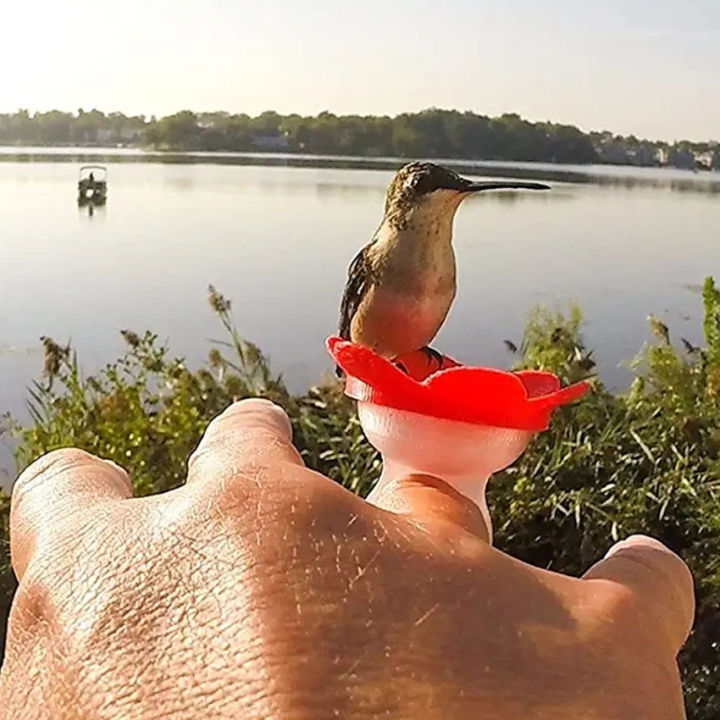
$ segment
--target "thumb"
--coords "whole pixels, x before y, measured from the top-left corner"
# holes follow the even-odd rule
[[[695,610],[693,579],[688,567],[679,557],[660,542],[648,536],[634,535],[614,545],[602,560],[597,563],[582,577],[586,580],[608,580],[628,588],[637,600],[641,609],[653,618],[659,631],[663,632],[674,652],[678,651],[687,638],[691,630]]]
[[[427,527],[434,528],[451,525],[462,529],[489,543],[491,535],[489,525],[478,505],[457,491],[447,483],[432,476],[421,474],[408,474],[379,484],[366,499],[372,504],[382,509],[409,517]]]

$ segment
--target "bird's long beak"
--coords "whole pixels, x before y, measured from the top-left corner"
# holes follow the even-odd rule
[[[478,192],[490,190],[515,189],[538,190],[551,190],[550,186],[541,183],[529,182],[520,182],[483,181],[481,182],[469,182],[465,192]]]

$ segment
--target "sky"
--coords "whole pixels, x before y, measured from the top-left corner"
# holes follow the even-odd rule
[[[391,114],[437,106],[492,115],[514,111],[530,119],[572,123],[586,130],[607,130],[656,139],[720,139],[720,0],[362,0],[352,3],[335,0],[92,0],[36,0],[24,4],[3,0],[0,53],[0,113],[25,108],[32,110],[94,108],[131,114],[164,115],[183,109],[258,113],[271,108],[283,113]]]

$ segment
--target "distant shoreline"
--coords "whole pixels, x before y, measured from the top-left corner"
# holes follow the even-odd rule
[[[265,151],[179,151],[151,149],[138,146],[126,147],[70,146],[63,145],[39,146],[0,145],[0,163],[31,163],[35,162],[66,163],[135,163],[198,164],[391,171],[410,161],[410,158],[331,155],[304,153],[284,153]],[[413,158],[444,164],[464,174],[590,184],[666,187],[677,190],[691,190],[720,193],[720,172],[663,167],[646,167],[633,165],[580,163],[576,164],[447,158]]]
[[[638,170],[677,170],[685,174],[720,175],[720,169],[678,167],[670,165],[583,161],[571,162],[528,160],[524,161],[508,159],[487,159],[452,157],[445,158],[427,157],[328,154],[308,152],[287,152],[259,149],[234,151],[228,150],[210,151],[206,150],[153,147],[149,145],[131,144],[106,145],[100,144],[0,144],[0,162],[7,156],[46,155],[61,156],[70,155],[137,156],[142,158],[155,157],[246,158],[265,158],[272,160],[286,159],[290,160],[359,162],[393,168],[416,159],[448,165],[487,166],[536,166],[626,168]]]
[[[392,116],[338,115],[325,111],[313,116],[285,115],[269,110],[253,117],[243,113],[180,111],[162,118],[80,109],[74,114],[57,110],[31,113],[26,110],[0,115],[0,144],[46,147],[112,147],[136,149],[151,148],[161,152],[194,152],[269,154],[292,154],[295,158],[336,156],[355,159],[361,157],[370,162],[393,157],[392,168],[400,164],[395,158],[453,158],[459,161],[488,159],[504,162],[568,163],[580,165],[603,164],[649,168],[674,168],[692,171],[720,171],[720,141],[710,140],[698,142],[685,139],[671,142],[618,135],[607,130],[586,132],[573,125],[546,121],[530,121],[513,112],[493,117],[472,112],[433,107]]]

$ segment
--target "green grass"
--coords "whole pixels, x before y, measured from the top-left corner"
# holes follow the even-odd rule
[[[635,380],[626,395],[610,394],[596,378],[593,393],[579,404],[557,411],[550,431],[538,436],[518,463],[492,480],[489,493],[498,547],[524,560],[562,572],[578,574],[601,557],[614,540],[635,532],[649,533],[665,542],[690,564],[696,579],[698,610],[694,632],[681,656],[689,715],[694,720],[720,717],[720,442],[720,294],[710,278],[704,284],[705,342],[702,348],[675,347],[671,331],[653,324],[656,341],[642,348],[633,365]],[[19,468],[53,448],[74,445],[118,462],[130,471],[137,495],[163,491],[183,483],[186,460],[210,419],[236,398],[264,395],[284,406],[292,420],[296,442],[308,465],[363,496],[379,472],[379,457],[365,441],[352,404],[335,384],[314,388],[302,395],[290,394],[258,347],[244,340],[233,324],[229,301],[211,287],[210,304],[227,333],[227,341],[211,348],[205,365],[190,370],[182,360],[171,356],[152,333],[123,332],[128,352],[95,375],[85,376],[72,349],[45,338],[46,376],[29,390],[33,425],[9,428],[19,439],[17,458]],[[593,374],[594,362],[581,337],[582,315],[576,307],[566,315],[533,309],[517,357],[517,366],[552,370],[568,383]],[[0,617],[9,604],[13,586],[7,549],[8,499],[0,496]]]

